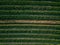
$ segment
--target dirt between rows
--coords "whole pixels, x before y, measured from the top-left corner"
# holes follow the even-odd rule
[[[48,20],[0,20],[0,23],[38,23],[41,24],[39,23],[44,24],[60,24],[60,21]]]

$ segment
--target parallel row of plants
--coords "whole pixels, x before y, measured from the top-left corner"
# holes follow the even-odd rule
[[[17,43],[17,44],[14,44],[14,45],[18,45],[18,43],[23,43],[23,44],[19,44],[19,45],[25,45],[24,43],[27,43],[26,45],[29,45],[28,43],[30,43],[30,45],[40,45],[40,43],[42,43],[41,45],[46,45],[46,44],[43,43],[47,43],[47,45],[51,44],[52,45],[53,44],[54,45],[54,44],[60,45],[60,25],[47,25],[47,24],[44,25],[43,24],[40,24],[38,25],[38,24],[14,24],[14,23],[16,23],[16,21],[13,21],[13,22],[11,21],[13,24],[2,24],[5,20],[7,23],[11,23],[9,22],[10,20],[20,20],[20,21],[25,20],[26,21],[26,20],[36,20],[37,21],[37,20],[43,20],[44,21],[44,20],[49,20],[49,21],[53,20],[53,21],[59,21],[60,20],[60,2],[56,0],[50,0],[51,1],[43,0],[42,2],[41,0],[0,0],[0,21],[2,20],[2,22],[0,22],[1,24],[0,24],[0,44],[3,43],[2,45],[5,45],[6,44],[7,45],[6,43]],[[35,44],[32,44],[32,43],[35,43]],[[55,24],[56,22],[54,22]],[[15,22],[13,23],[13,22]],[[47,22],[48,22],[48,21]],[[23,23],[23,22],[22,22]],[[50,22],[49,22],[50,23]],[[5,44],[4,44],[5,43]],[[39,43],[39,44],[38,44]],[[9,45],[9,44],[8,45]]]
[[[42,40],[35,40],[27,39],[29,40],[23,39],[14,39],[10,40],[12,39],[8,40],[4,39],[5,40],[0,39],[1,42],[34,42],[38,43],[36,42],[40,43],[38,42],[45,43],[49,43],[58,44],[60,41],[58,40],[46,40],[48,39]]]
[[[23,14],[30,15],[28,14],[37,15],[60,15],[60,11],[50,11],[44,10],[46,11],[36,10],[0,10],[0,15],[18,15]]]
[[[0,10],[37,10],[35,11],[39,10],[43,10],[44,12],[44,10],[51,11],[59,11],[60,9],[60,7],[56,6],[58,7],[52,6],[37,6],[33,5],[35,6],[29,5],[1,5],[0,8]]]
[[[59,0],[0,0],[1,1],[50,1],[59,2]]]
[[[35,5],[46,6],[50,6],[48,5],[53,6],[60,6],[60,2],[56,2],[44,1],[0,1],[0,5]]]
[[[11,19],[9,20],[13,19],[16,20],[14,19],[26,20],[60,20],[60,17],[58,16],[46,15],[38,15],[40,16],[36,15],[0,15],[0,19],[4,19],[2,20],[7,19]],[[24,18],[23,19],[23,17],[24,17]]]

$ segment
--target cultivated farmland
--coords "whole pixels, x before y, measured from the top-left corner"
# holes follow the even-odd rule
[[[60,0],[0,0],[0,45],[60,45]]]

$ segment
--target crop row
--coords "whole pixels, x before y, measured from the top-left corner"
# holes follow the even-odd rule
[[[58,44],[60,41],[54,40],[46,40],[48,39],[44,40],[40,39],[42,40],[32,40],[20,39],[21,40],[17,39],[18,40],[14,39],[16,40],[12,39],[13,40],[9,39],[11,40],[7,39],[9,40],[3,39],[5,40],[1,39],[0,40],[2,42],[34,42],[32,43],[36,42],[45,43],[49,43]]]
[[[34,10],[0,10],[0,15],[15,15],[26,14],[30,14],[35,15],[33,14],[38,15],[60,15],[60,11],[46,11],[36,10],[38,11]]]
[[[48,15],[38,15],[40,16],[36,15],[0,15],[0,19],[4,19],[2,20],[7,19],[7,20],[10,19],[14,19],[27,20],[60,20],[60,16],[56,16]]]
[[[51,2],[55,1],[53,2],[59,2],[60,0],[0,0],[1,1],[53,1]]]
[[[42,30],[36,31],[38,30],[34,31],[28,31],[30,30],[25,31],[21,30],[23,31],[19,30],[19,31],[14,30],[16,31],[10,31],[13,29],[6,31],[7,30],[1,31],[0,29],[0,34],[3,33],[30,33],[37,34],[35,33],[40,34],[58,34],[59,36],[60,32],[60,31],[40,31]]]
[[[37,34],[36,36],[35,34],[27,34],[27,35],[25,33],[24,34],[13,34],[13,33],[12,34],[0,34],[0,38],[49,38],[49,39],[60,39],[60,36],[59,35],[52,34],[51,36],[50,34],[47,35],[47,34]],[[13,35],[12,34],[13,34]]]
[[[60,7],[50,6],[37,6],[25,5],[1,5],[0,8],[0,10],[15,10],[13,9],[18,10],[52,10],[50,11],[54,10],[52,11],[56,10],[54,11],[60,11]]]
[[[0,1],[0,5],[34,5],[47,6],[60,6],[60,2],[55,2],[43,1]]]
[[[2,43],[4,44],[0,43],[0,45],[56,45],[54,44],[47,43],[49,44],[45,43],[40,43],[42,44],[38,43],[15,43],[17,42],[10,44],[12,43]],[[58,45],[60,45],[60,44],[56,44]]]
[[[5,28],[3,29],[8,29],[12,28],[10,29],[14,28],[18,28],[19,29],[23,28],[30,29],[28,28],[34,29],[32,28],[41,29],[55,29],[59,30],[60,29],[60,25],[37,25],[29,24],[31,25],[27,24],[26,25],[22,24],[18,24],[14,25],[15,24],[11,25],[7,25],[9,24],[3,25],[4,24],[0,25],[0,28],[2,29]]]
[[[12,42],[14,43],[8,42],[10,43],[0,43],[0,45],[60,45],[60,44],[56,44],[48,43],[35,43],[37,42],[33,43],[29,43],[25,42],[26,43],[22,43]]]
[[[58,27],[48,26],[0,26],[0,28],[4,28],[4,29],[8,28],[6,29],[10,28],[8,29],[13,28],[27,28],[27,29],[31,28],[35,28],[42,29],[42,28],[49,29],[55,29],[59,30],[60,28],[60,27],[56,26]]]
[[[28,28],[30,29],[26,29],[20,28],[22,29],[16,28],[12,29],[0,29],[0,31],[18,31],[16,32],[21,31],[34,31],[39,32],[37,31],[41,31],[45,32],[43,31],[48,32],[60,32],[60,30],[52,29],[40,29],[32,28],[34,29]]]

